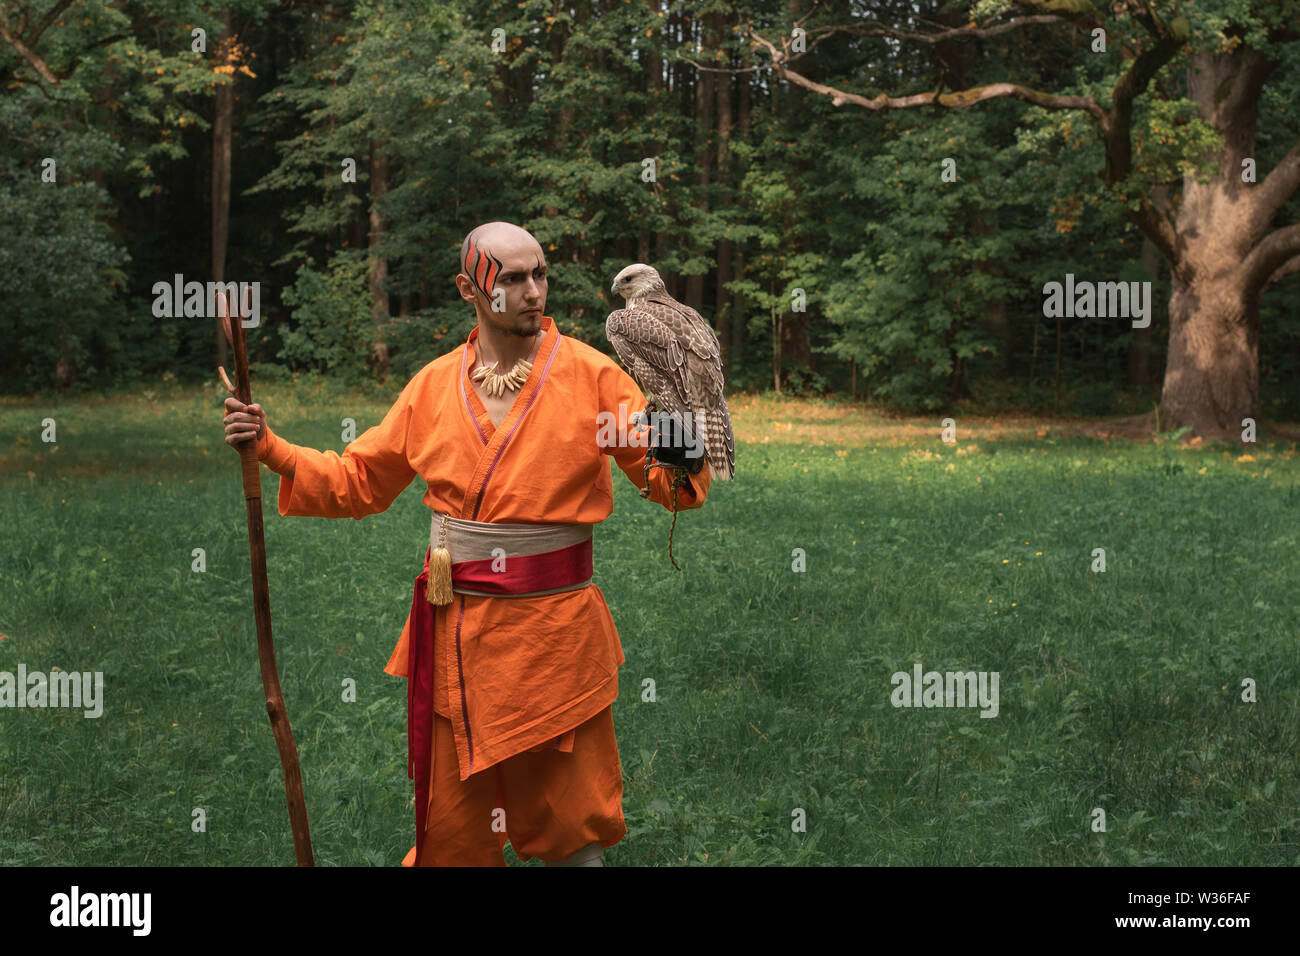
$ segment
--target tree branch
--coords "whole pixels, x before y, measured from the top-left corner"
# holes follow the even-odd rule
[[[947,93],[936,91],[894,98],[886,94],[870,97],[818,83],[790,68],[791,38],[781,38],[780,47],[754,31],[751,23],[743,33],[753,44],[767,49],[777,74],[788,81],[829,98],[834,106],[852,104],[871,110],[908,108],[929,105],[961,109],[989,99],[1012,97],[1051,110],[1083,110],[1097,123],[1106,153],[1106,184],[1120,184],[1132,174],[1132,112],[1134,100],[1146,90],[1155,74],[1173,58],[1186,42],[1147,11],[1134,14],[1154,41],[1138,55],[1114,86],[1110,110],[1103,108],[1092,96],[1057,95],[1006,81]],[[926,33],[897,30],[877,23],[824,26],[807,34],[817,42],[836,33],[879,36],[933,43],[948,39],[995,36],[1029,25],[1057,22],[1101,23],[1097,9],[1079,0],[1019,0],[1022,7],[1051,12],[1020,17],[993,26],[949,28]],[[1180,281],[1192,279],[1183,257],[1183,243],[1169,219],[1150,197],[1142,197],[1137,210],[1128,210],[1128,216],[1159,249]],[[1284,185],[1285,174],[1277,181]]]
[[[772,56],[772,66],[780,76],[807,89],[829,97],[835,106],[851,103],[871,110],[908,108],[930,104],[953,108],[964,108],[988,99],[1007,97],[1014,97],[1051,109],[1079,109],[1088,112],[1100,121],[1106,113],[1093,98],[1086,96],[1065,96],[1047,93],[1012,83],[996,83],[961,91],[940,94],[935,91],[900,97],[891,97],[885,94],[870,98],[818,83],[789,68],[787,53],[759,35],[747,30],[746,35],[767,49]]]
[[[1256,294],[1289,273],[1300,269],[1292,260],[1300,256],[1300,222],[1274,231],[1263,238],[1246,257],[1242,265],[1247,294]]]
[[[0,39],[2,39],[27,60],[32,67],[45,79],[52,85],[59,86],[59,80],[41,58],[34,53],[21,39],[10,32],[8,25],[0,21]]]
[[[1139,200],[1140,204],[1137,210],[1126,210],[1129,218],[1152,242],[1166,259],[1170,266],[1171,272],[1177,279],[1185,284],[1191,284],[1194,274],[1186,262],[1184,254],[1185,242],[1168,218],[1158,210],[1149,198],[1144,196]]]
[[[1131,120],[1133,100],[1144,92],[1154,74],[1172,59],[1184,42],[1169,34],[1155,35],[1156,43],[1136,57],[1127,71],[1117,82],[1112,95],[1112,107],[1102,128],[1106,146],[1108,182],[1115,183],[1124,180],[1132,172]]]
[[[1252,197],[1262,221],[1267,222],[1281,209],[1300,186],[1300,141],[1297,142],[1269,174],[1251,193]]]
[[[32,87],[39,91],[46,99],[52,102],[61,102],[61,98],[50,93],[46,85],[38,80],[31,80],[25,79],[12,71],[6,71],[0,74],[0,85],[7,85],[11,84]]]
[[[818,40],[837,33],[846,33],[862,36],[874,36],[913,40],[933,44],[955,39],[970,38],[986,38],[1000,35],[1027,26],[1052,23],[1069,22],[1066,18],[1054,15],[1035,15],[1015,18],[1006,22],[985,27],[951,27],[928,33],[919,33],[901,30],[878,23],[859,24],[820,27],[808,32],[809,37]]]
[[[759,65],[741,68],[719,67],[711,67],[705,66],[688,57],[681,55],[679,51],[676,58],[679,60],[690,64],[700,71],[736,74],[762,71],[770,69],[770,65]]]
[[[82,58],[92,50],[125,39],[129,39],[129,34],[115,34],[96,41],[79,50],[77,56],[70,65],[55,75],[62,79],[68,79],[82,64]]]
[[[1052,94],[1016,84],[1003,82],[946,93],[935,91],[893,98],[885,94],[870,98],[816,82],[789,68],[788,42],[784,41],[781,48],[747,28],[746,35],[768,50],[777,74],[796,84],[830,98],[834,106],[850,103],[868,109],[902,109],[930,104],[952,108],[965,108],[988,99],[1012,97],[1049,109],[1084,111],[1097,123],[1107,149],[1107,181],[1112,184],[1125,178],[1131,165],[1130,122],[1132,98],[1144,89],[1152,74],[1159,68],[1150,52],[1138,57],[1117,86],[1116,101],[1118,108],[1108,113],[1093,97]],[[1189,279],[1183,260],[1180,241],[1172,223],[1145,197],[1138,210],[1128,212],[1133,222],[1148,236],[1170,263],[1171,269],[1181,280]],[[1118,169],[1125,169],[1124,175],[1115,176]],[[1159,53],[1166,60],[1173,54]]]
[[[33,46],[37,44],[45,31],[57,17],[72,4],[73,0],[59,0],[36,27],[34,31],[26,37],[26,42]]]
[[[1264,284],[1262,291],[1266,290],[1285,276],[1293,273],[1300,272],[1300,254],[1293,257],[1277,269]]]

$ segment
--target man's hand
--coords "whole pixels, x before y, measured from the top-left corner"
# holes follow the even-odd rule
[[[233,447],[239,443],[250,440],[260,440],[265,433],[266,415],[259,404],[245,405],[233,397],[225,399],[225,407],[228,413],[224,418],[225,430],[225,441]]]
[[[648,460],[684,470],[690,474],[698,474],[702,469],[704,462],[704,454],[690,456],[686,440],[686,432],[680,419],[676,416],[661,414],[658,420],[659,424],[658,432],[648,452]]]
[[[226,399],[224,404],[228,414],[224,417],[225,433],[225,441],[233,447],[248,440],[260,440],[265,433],[266,421],[265,413],[259,404],[245,405],[236,397]],[[228,305],[225,294],[217,296],[218,313],[223,322],[225,332],[227,339],[233,347],[233,342]],[[232,396],[237,396],[237,391],[223,368],[218,368],[221,380]]]

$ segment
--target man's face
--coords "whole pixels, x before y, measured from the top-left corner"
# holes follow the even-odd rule
[[[463,298],[476,303],[476,311],[501,331],[521,336],[534,335],[541,328],[540,321],[545,309],[548,287],[546,262],[540,246],[524,234],[510,240],[494,239],[490,234],[470,246],[463,272],[456,279]]]

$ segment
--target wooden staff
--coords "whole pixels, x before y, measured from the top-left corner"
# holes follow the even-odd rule
[[[298,866],[314,866],[299,760],[279,681],[272,635],[265,547],[257,439],[253,438],[239,443],[243,486],[246,505],[259,659],[266,707],[281,760],[296,857]],[[235,323],[233,334],[225,295],[218,297],[226,334],[232,345],[235,360],[238,386],[232,385],[223,367],[218,367],[221,379],[232,395],[245,405],[252,404],[245,336],[242,321]]]

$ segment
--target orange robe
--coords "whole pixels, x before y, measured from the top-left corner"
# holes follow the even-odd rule
[[[642,444],[598,445],[598,414],[606,411],[616,424],[645,407],[645,397],[632,378],[607,356],[579,340],[561,335],[550,317],[542,317],[545,335],[529,376],[500,427],[494,426],[466,373],[475,366],[476,327],[465,344],[428,364],[412,378],[381,423],[365,432],[340,455],[291,445],[268,432],[262,460],[282,475],[278,498],[279,514],[358,518],[385,510],[417,474],[428,484],[423,500],[430,508],[471,520],[504,523],[600,523],[612,513],[613,491],[607,454],[639,489],[644,484],[645,428],[638,429]],[[458,594],[435,614],[434,711],[452,722],[461,781],[516,754],[548,745],[571,750],[573,730],[611,704],[618,696],[617,668],[625,661],[618,634],[599,586],[535,597],[501,598]],[[701,507],[711,484],[707,464],[678,493],[679,511]],[[410,615],[385,670],[408,678]],[[657,467],[650,472],[651,500],[671,508],[671,472]]]

